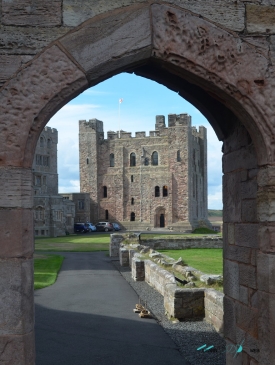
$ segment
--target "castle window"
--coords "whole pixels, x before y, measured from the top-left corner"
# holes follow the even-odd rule
[[[159,186],[155,186],[155,197],[159,197],[160,195],[160,190]]]
[[[35,211],[35,219],[38,220],[44,220],[44,212],[45,212],[43,208],[42,207],[38,207]]]
[[[51,139],[47,139],[47,148],[50,148],[51,146]]]
[[[84,200],[78,200],[78,208],[79,210],[83,210],[85,208],[85,204]]]
[[[130,166],[136,166],[136,154],[135,153],[131,153],[130,156]]]
[[[44,147],[44,138],[42,137],[40,137],[40,147]]]
[[[177,162],[180,162],[181,160],[180,154],[180,150],[178,150],[177,153]]]
[[[152,165],[156,166],[157,164],[158,166],[158,154],[155,150],[152,155]]]
[[[135,221],[135,213],[133,212],[131,212],[130,219],[130,221]]]
[[[110,167],[114,167],[114,155],[112,152],[110,155]]]
[[[134,198],[131,198],[131,205],[134,205]]]
[[[89,164],[89,158],[87,158],[86,161],[87,164]]]
[[[35,185],[37,186],[41,186],[41,176],[35,176]]]
[[[107,198],[107,186],[103,186],[103,197],[106,198]]]
[[[47,185],[47,177],[45,176],[43,176],[43,184],[44,186]]]
[[[108,220],[109,219],[109,215],[108,210],[105,210],[105,219]]]
[[[131,182],[135,181],[134,180],[134,176],[132,174],[131,176]]]
[[[144,165],[147,166],[149,165],[149,159],[147,156],[144,160]]]
[[[167,197],[168,195],[168,187],[167,186],[163,186],[163,197]]]

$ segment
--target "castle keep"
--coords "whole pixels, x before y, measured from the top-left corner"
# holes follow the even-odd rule
[[[165,117],[161,115],[156,116],[155,130],[150,132],[148,137],[145,132],[136,132],[134,138],[130,133],[122,131],[118,132],[108,131],[106,140],[104,137],[103,122],[96,119],[79,121],[80,186],[81,192],[90,193],[91,203],[91,221],[109,220],[118,222],[128,229],[142,229],[162,227],[172,227],[178,230],[189,230],[195,227],[202,221],[207,222],[207,151],[206,128],[200,126],[199,131],[191,125],[191,117],[187,114],[168,114],[168,128],[165,123]]]

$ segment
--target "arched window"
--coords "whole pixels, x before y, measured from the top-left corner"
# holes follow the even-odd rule
[[[135,181],[134,180],[134,176],[132,174],[131,176],[131,182]]]
[[[168,187],[167,186],[163,186],[163,197],[167,197],[168,195]]]
[[[135,153],[131,153],[130,156],[130,166],[136,166],[136,154]]]
[[[103,197],[106,198],[107,198],[107,186],[103,186]]]
[[[47,139],[47,148],[50,148],[51,146],[51,139]]]
[[[114,155],[112,152],[110,155],[110,167],[114,167]]]
[[[86,159],[87,164],[89,164],[89,158]]]
[[[109,219],[108,210],[105,210],[105,219],[108,220]]]
[[[131,212],[130,219],[130,221],[135,221],[135,213],[133,212]]]
[[[155,186],[155,197],[159,197],[160,195],[160,190],[159,186]]]
[[[177,162],[180,162],[181,160],[180,154],[180,150],[178,150],[177,153]]]
[[[155,150],[152,155],[152,165],[156,166],[157,164],[158,166],[158,154]]]
[[[134,205],[134,198],[131,198],[131,205]]]
[[[44,138],[42,137],[40,137],[40,147],[44,147]]]

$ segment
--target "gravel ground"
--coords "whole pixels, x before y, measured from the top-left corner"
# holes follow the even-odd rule
[[[137,282],[132,279],[130,268],[120,266],[119,261],[111,261],[115,267],[132,287],[140,298],[143,305],[146,302],[147,307],[164,330],[171,338],[174,341],[183,357],[185,359],[192,365],[226,365],[225,352],[225,341],[216,331],[211,325],[203,321],[188,321],[173,323],[165,316],[165,311],[163,301],[163,296],[145,282]],[[197,351],[197,348],[205,344],[209,346],[213,345],[217,352],[203,352],[203,350]]]

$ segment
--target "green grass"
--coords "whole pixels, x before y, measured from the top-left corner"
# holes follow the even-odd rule
[[[223,264],[222,249],[186,249],[182,250],[157,250],[175,259],[182,257],[183,261],[189,266],[193,267],[207,274],[214,274],[223,275]]]
[[[59,255],[35,255],[34,262],[34,289],[40,289],[51,285],[55,283],[57,276],[62,264],[64,257]]]
[[[218,217],[222,217],[223,215],[223,210],[217,210],[209,209],[208,212],[208,216],[211,217],[213,216]]]
[[[201,228],[197,228],[191,233],[196,234],[217,234],[217,232],[208,228],[204,227],[199,227]]]
[[[78,235],[66,236],[51,238],[46,237],[40,238],[35,238],[35,251],[49,251],[58,252],[62,251],[71,252],[84,252],[105,251],[109,250],[110,237],[110,233],[106,233],[98,234],[94,233],[88,236],[84,235]]]

